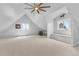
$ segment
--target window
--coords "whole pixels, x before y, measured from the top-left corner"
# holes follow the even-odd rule
[[[17,29],[21,29],[21,25],[19,24],[15,24],[15,28]]]
[[[29,24],[22,24],[22,29],[25,30],[29,30]]]

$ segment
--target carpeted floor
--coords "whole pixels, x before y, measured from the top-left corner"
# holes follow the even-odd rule
[[[58,41],[57,41],[53,39],[47,39],[46,37],[36,36],[24,36],[20,37],[16,37],[10,38],[0,39],[0,55],[3,56],[66,56],[70,55],[68,56],[72,55],[70,56],[75,55],[79,55],[79,47],[72,47],[71,45]]]

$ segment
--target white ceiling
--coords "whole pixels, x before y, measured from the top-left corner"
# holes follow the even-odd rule
[[[46,14],[45,12],[41,12],[41,14],[36,14],[36,13],[30,13],[31,10],[25,10],[24,8],[28,6],[22,3],[14,3],[12,4],[10,3],[10,4],[0,4],[0,32],[2,30],[5,29],[12,24],[17,21],[16,20],[17,20],[25,14],[39,27],[44,29],[46,29],[47,23],[50,20],[48,17],[50,15],[57,10],[63,7],[66,6],[71,16],[71,17],[78,18],[77,16],[79,15],[78,11],[79,11],[79,4],[57,4],[57,3],[52,3],[52,4],[50,4],[49,3],[44,5],[51,5],[51,8],[48,8]],[[72,16],[75,15],[75,16]],[[72,15],[72,14],[74,14]],[[78,6],[78,7],[77,6]],[[76,16],[76,17],[75,17]],[[51,17],[50,17],[51,18]],[[52,20],[52,19],[51,20]]]

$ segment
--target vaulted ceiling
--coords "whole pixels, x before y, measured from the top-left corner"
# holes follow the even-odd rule
[[[28,7],[28,6],[22,3],[16,3],[10,4],[12,3],[8,4],[7,3],[5,4],[0,4],[0,31],[4,30],[5,29],[15,22],[17,21],[15,20],[17,20],[22,17],[22,16],[26,14],[37,26],[41,28],[46,29],[47,25],[48,22],[52,20],[53,20],[50,16],[57,10],[65,6],[65,8],[66,6],[69,12],[71,18],[72,16],[74,20],[74,18],[77,19],[79,18],[79,16],[78,18],[79,14],[78,12],[79,10],[79,4],[58,4],[54,3],[50,4],[48,3],[44,5],[49,5],[52,7],[47,9],[46,8],[47,12],[42,12],[39,14],[34,13],[30,13],[31,10],[27,10],[23,8],[27,7]],[[74,15],[75,15],[75,16],[74,17]],[[49,16],[49,17],[48,18],[48,16]],[[52,17],[53,17],[53,16],[52,15]],[[49,20],[49,18],[50,18],[50,19]]]

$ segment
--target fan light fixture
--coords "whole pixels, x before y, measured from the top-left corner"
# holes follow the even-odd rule
[[[34,3],[33,5],[26,3],[25,4],[31,7],[29,8],[24,8],[27,9],[32,9],[31,13],[36,11],[39,15],[40,11],[46,12],[47,11],[43,9],[46,8],[50,8],[50,6],[43,6],[43,3],[39,3],[39,4]]]

